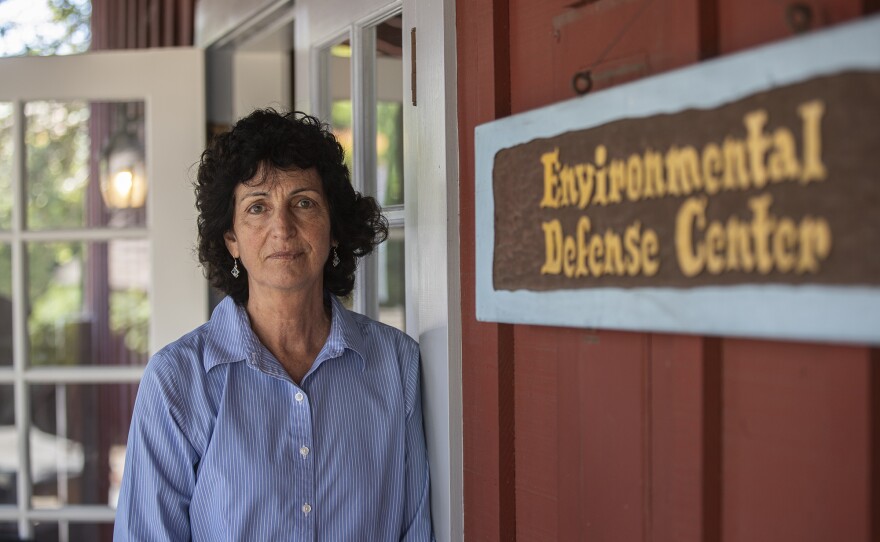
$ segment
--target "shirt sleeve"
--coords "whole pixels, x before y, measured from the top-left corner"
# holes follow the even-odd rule
[[[409,542],[425,542],[434,540],[431,519],[429,469],[423,423],[420,372],[420,359],[417,351],[408,365],[405,384],[406,388],[406,396],[410,401],[411,409],[408,409],[406,425],[406,493],[405,512],[406,524],[400,541]]]
[[[179,394],[171,360],[156,356],[148,365],[138,391],[128,438],[123,476],[118,503],[114,531],[114,541],[190,540],[189,505],[195,483],[195,466],[199,458],[186,435]]]

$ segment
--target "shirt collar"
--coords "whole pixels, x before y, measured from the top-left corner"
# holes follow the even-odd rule
[[[353,315],[333,294],[325,293],[330,298],[332,315],[331,328],[328,338],[322,350],[319,354],[312,369],[313,370],[325,360],[340,356],[346,348],[356,353],[361,365],[361,369],[365,369],[366,352],[363,331]]]
[[[232,298],[227,296],[215,308],[210,319],[206,349],[203,361],[206,372],[218,365],[251,359],[265,348],[251,329],[249,317],[244,307],[234,302]],[[363,331],[353,315],[333,294],[325,293],[331,300],[331,327],[329,335],[313,366],[312,371],[325,360],[340,356],[347,348],[357,354],[362,371],[365,367],[366,353]]]

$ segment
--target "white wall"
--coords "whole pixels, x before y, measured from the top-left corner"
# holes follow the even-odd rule
[[[256,108],[271,106],[282,109],[289,108],[291,92],[290,56],[287,51],[281,52],[236,52],[233,56],[232,65],[233,91],[232,95],[233,107],[233,115],[235,119],[246,115]]]

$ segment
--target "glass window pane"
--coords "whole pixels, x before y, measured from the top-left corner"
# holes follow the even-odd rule
[[[9,103],[0,103],[0,230],[9,230],[12,226],[11,218],[12,202],[13,148],[13,106]]]
[[[144,102],[104,103],[36,101],[25,104],[26,131],[25,135],[26,157],[26,224],[29,229],[62,229],[100,227],[124,227],[145,226],[147,184],[144,155]]]
[[[89,164],[88,106],[82,102],[61,103],[55,102],[32,102],[25,105],[26,126],[26,159],[27,226],[34,229],[61,228],[74,228],[84,226],[85,191],[89,180]]]
[[[376,39],[376,159],[377,200],[383,206],[399,205],[403,203],[404,186],[403,179],[403,112],[402,99],[403,80],[402,51],[402,16],[398,15],[384,21],[375,27]]]
[[[147,240],[134,239],[87,243],[81,242],[30,243],[27,248],[29,362],[33,365],[130,365],[145,364],[147,360],[149,321],[149,244]]]
[[[4,243],[0,243],[0,367],[5,366],[11,366],[13,362],[12,299],[11,257],[11,245]]]
[[[18,457],[17,434],[15,424],[14,399],[14,390],[12,385],[0,385],[0,505],[13,505],[17,503],[17,475],[19,463]],[[3,533],[2,527],[0,527],[0,533]]]
[[[345,154],[345,162],[350,172],[352,171],[353,155],[352,111],[351,88],[351,47],[349,39],[345,39],[323,51],[321,59],[327,69],[327,102],[329,106],[329,122],[331,129],[343,147]]]
[[[13,522],[0,522],[0,540],[7,540],[11,541],[14,540],[18,540],[18,524]]]
[[[405,287],[404,232],[403,227],[389,229],[389,239],[378,247],[379,268],[378,294],[379,302],[379,320],[405,332],[406,317],[405,312]]]
[[[111,542],[113,537],[113,523],[96,524],[63,522],[44,522],[33,522],[34,540],[41,542]],[[0,541],[8,540],[2,536],[3,530],[0,530]],[[9,540],[18,540],[16,537]]]
[[[0,42],[0,56],[41,55],[65,55],[85,52],[89,48],[91,37],[90,19],[91,11],[91,0],[2,0],[0,4],[0,28],[3,38]]]
[[[31,467],[34,485],[32,503],[35,508],[54,508],[66,505],[116,505],[124,460],[129,425],[137,390],[137,384],[40,384],[31,386],[31,412],[33,426],[31,432]]]

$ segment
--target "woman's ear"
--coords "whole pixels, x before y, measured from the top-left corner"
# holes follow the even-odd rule
[[[237,246],[237,240],[234,231],[231,229],[224,233],[224,240],[227,248],[230,254],[233,258],[237,258],[239,253]]]

